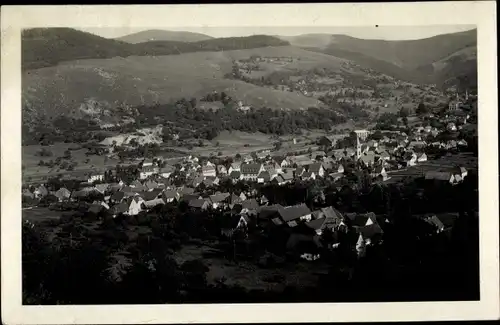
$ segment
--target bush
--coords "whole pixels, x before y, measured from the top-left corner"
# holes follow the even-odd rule
[[[37,151],[36,155],[38,156],[45,157],[49,157],[53,156],[53,154],[51,150],[46,148],[43,148],[38,151]]]

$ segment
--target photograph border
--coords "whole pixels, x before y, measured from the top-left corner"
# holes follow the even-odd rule
[[[498,132],[496,5],[494,1],[459,1],[455,2],[324,4],[237,4],[180,5],[52,6],[3,6],[1,12],[2,39],[1,70],[1,241],[2,270],[1,274],[2,320],[7,324],[53,324],[180,323],[343,322],[458,320],[498,319],[500,315],[498,249],[499,245],[498,234]],[[22,28],[47,27],[121,27],[126,26],[160,28],[218,26],[222,27],[251,26],[372,26],[463,25],[477,25],[478,94],[480,111],[478,120],[479,132],[480,253],[481,301],[471,302],[319,303],[277,304],[121,305],[85,306],[23,306],[21,290],[21,54],[21,32]]]

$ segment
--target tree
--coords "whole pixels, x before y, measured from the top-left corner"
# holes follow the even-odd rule
[[[280,150],[282,146],[282,142],[280,141],[278,141],[274,143],[274,146],[276,151]]]
[[[407,117],[409,114],[410,113],[408,108],[406,107],[401,107],[400,111],[399,112],[400,117]]]
[[[424,103],[422,102],[420,102],[416,110],[416,114],[420,116],[425,114],[428,113],[428,109]]]
[[[402,118],[403,124],[404,122],[405,127],[408,127],[408,118],[405,116],[403,116]]]

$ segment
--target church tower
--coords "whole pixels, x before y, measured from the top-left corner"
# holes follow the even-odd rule
[[[356,157],[358,160],[361,156],[361,145],[360,141],[359,136],[360,135],[356,134]]]

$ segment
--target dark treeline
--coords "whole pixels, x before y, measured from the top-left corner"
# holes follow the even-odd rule
[[[223,108],[216,110],[204,110],[193,107],[194,101],[183,99],[172,105],[161,105],[138,108],[140,115],[136,121],[142,125],[152,125],[163,124],[168,126],[164,128],[167,134],[173,129],[180,129],[180,134],[194,135],[199,138],[212,139],[222,130],[235,130],[249,132],[260,132],[279,135],[292,134],[302,129],[318,129],[330,130],[331,126],[345,122],[345,118],[330,110],[315,108],[310,108],[305,111],[284,111],[267,108],[251,109],[245,113],[238,111],[233,102],[229,102]]]

